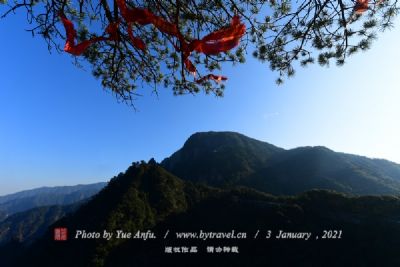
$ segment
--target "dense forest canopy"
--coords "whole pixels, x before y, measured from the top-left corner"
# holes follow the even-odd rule
[[[304,66],[316,62],[322,65],[328,65],[332,61],[339,65],[344,64],[348,56],[358,51],[368,49],[377,32],[391,27],[399,9],[398,0],[302,0],[298,1],[278,0],[249,0],[245,1],[227,0],[156,0],[144,1],[122,0],[1,0],[0,13],[3,19],[16,12],[26,12],[32,35],[41,35],[47,43],[49,48],[67,52],[74,56],[77,65],[88,63],[91,67],[93,75],[101,80],[103,87],[112,91],[120,100],[131,103],[140,87],[150,88],[156,92],[159,86],[171,88],[175,94],[196,93],[202,90],[222,97],[225,86],[223,81],[229,78],[219,74],[223,63],[244,63],[247,55],[251,55],[263,62],[267,62],[272,70],[278,74],[277,83],[282,83],[284,78],[293,75],[297,66]]]

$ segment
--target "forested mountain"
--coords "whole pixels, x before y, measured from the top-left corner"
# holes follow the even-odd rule
[[[126,171],[111,179],[107,186],[81,206],[46,207],[11,216],[0,225],[4,240],[11,240],[0,247],[1,266],[55,266],[87,266],[91,267],[150,266],[400,266],[400,226],[400,165],[391,162],[336,152],[324,147],[303,147],[287,150],[232,132],[209,132],[195,134],[189,138],[181,149],[159,164],[153,160],[133,163]],[[180,238],[176,233],[227,233],[231,231],[245,233],[245,238]],[[54,228],[68,228],[68,241],[54,241]],[[195,253],[166,252],[168,248],[182,248],[195,247],[199,250]],[[239,253],[208,252],[211,246],[215,248],[237,248]],[[300,233],[301,238],[282,238],[282,233]],[[76,234],[80,231],[89,235],[99,233],[98,238],[83,238]],[[118,231],[133,234],[128,238],[116,238]],[[155,235],[145,238],[132,236],[149,232]],[[108,239],[103,238],[103,231],[114,234]]]
[[[94,196],[92,200],[85,204],[75,213],[56,222],[53,227],[61,226],[70,229],[84,229],[88,232],[96,231],[101,232],[105,229],[112,232],[120,229],[133,232],[139,229],[150,229],[173,214],[184,212],[195,202],[205,194],[219,190],[206,187],[196,187],[179,179],[158,166],[155,161],[148,164],[135,163],[124,172],[111,179],[107,187]],[[103,266],[110,252],[122,243],[123,239],[113,239],[108,241],[100,239],[82,240],[71,239],[61,245],[66,255],[76,255],[72,258],[66,257],[59,266],[74,266],[77,262],[82,266]],[[18,264],[36,263],[41,266],[51,266],[53,258],[58,255],[60,247],[52,241],[52,233],[51,228],[43,239],[32,246],[31,255],[27,256],[28,262]]]
[[[164,159],[161,164],[166,169],[184,179],[196,182],[200,182],[211,185],[223,186],[236,184],[269,162],[270,158],[284,150],[273,145],[250,138],[238,133],[230,132],[206,132],[193,134],[185,143],[183,147],[168,158]]]
[[[397,266],[400,262],[400,256],[397,250],[400,244],[400,199],[392,196],[381,197],[377,196],[350,197],[339,193],[317,190],[290,197],[278,197],[244,187],[233,189],[219,189],[184,181],[169,173],[153,161],[148,164],[134,164],[124,173],[112,179],[107,187],[76,212],[58,221],[48,229],[44,237],[23,252],[23,257],[13,258],[15,266],[54,266],[54,261],[59,266],[229,266],[318,266],[322,262],[327,266]],[[74,238],[76,231],[83,229],[88,233],[108,231],[116,233],[119,229],[134,234],[140,230],[144,232],[151,230],[156,238],[145,240],[137,238],[118,239],[114,237],[109,240]],[[177,237],[176,232],[231,232],[232,230],[247,234],[245,239],[204,239],[198,238],[182,239]],[[165,253],[166,246],[177,247],[197,247],[199,253],[187,254],[171,254]],[[207,253],[208,246],[223,247],[238,247],[240,254],[215,254]],[[67,227],[70,234],[68,241],[53,241],[53,227]],[[311,233],[309,239],[290,239],[278,238],[280,231],[291,232]],[[172,232],[168,238],[164,238],[166,231]],[[259,230],[260,236],[253,238]],[[329,239],[324,231],[329,231]]]
[[[253,187],[263,191],[278,194],[292,195],[313,189],[327,189],[350,194],[363,195],[400,194],[400,165],[388,161],[372,159],[354,155],[335,152],[324,147],[302,147],[287,151],[277,156],[267,165],[257,172],[250,176],[242,184]]]
[[[371,159],[360,156],[335,152],[327,148],[319,146],[315,147],[303,147],[287,150],[279,148],[267,143],[256,140],[234,132],[206,132],[193,134],[186,142],[183,147],[161,163],[167,170],[186,180],[199,182],[214,186],[230,186],[245,185],[266,192],[274,194],[292,195],[314,189],[327,189],[345,193],[360,195],[400,194],[400,165],[386,160]]]
[[[93,184],[71,186],[49,187],[43,187],[35,189],[23,191],[8,195],[2,196],[0,198],[0,221],[10,215],[37,207],[55,205],[68,205],[85,199],[92,196],[100,191],[107,184],[104,182],[103,182]]]

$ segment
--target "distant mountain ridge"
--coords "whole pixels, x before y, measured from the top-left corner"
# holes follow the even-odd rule
[[[76,203],[62,206],[58,205],[48,206],[43,206],[31,209],[27,211],[17,213],[10,216],[0,223],[0,246],[11,241],[13,242],[24,243],[25,246],[28,245],[36,239],[42,236],[49,226],[63,217],[67,214],[76,210],[82,203],[81,201]]]
[[[108,182],[97,182],[99,183],[85,184],[81,184],[69,186],[55,186],[53,187],[45,186],[31,189],[19,191],[15,193],[9,194],[4,195],[0,196],[0,204],[11,200],[15,200],[21,198],[29,197],[38,195],[39,194],[55,193],[66,194],[72,193],[77,191],[81,191],[86,189],[90,187],[95,188],[100,188],[104,187],[107,183]]]
[[[0,221],[5,219],[6,217],[16,213],[26,211],[30,209],[43,206],[58,205],[68,205],[85,199],[92,196],[97,193],[106,186],[106,182],[83,185],[68,186],[48,187],[43,187],[19,192],[3,196],[0,197]]]
[[[184,146],[172,155],[162,161],[161,165],[170,172],[186,180],[202,183],[213,186],[246,186],[272,194],[289,195],[301,193],[313,189],[327,189],[350,194],[361,195],[400,194],[400,165],[386,160],[371,159],[360,156],[335,152],[325,147],[320,146],[312,147],[302,147],[286,150],[261,141],[256,140],[235,132],[201,132],[193,135],[185,142]]]

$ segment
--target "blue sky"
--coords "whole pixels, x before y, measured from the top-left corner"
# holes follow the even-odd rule
[[[381,34],[370,50],[353,56],[344,67],[323,68],[316,65],[297,70],[297,74],[282,86],[275,86],[276,74],[270,71],[267,64],[262,64],[252,59],[250,50],[246,64],[235,66],[225,65],[221,73],[228,77],[224,99],[202,94],[174,97],[171,90],[161,88],[158,97],[148,91],[142,91],[143,96],[136,101],[137,112],[127,105],[117,103],[112,95],[102,89],[99,82],[91,76],[90,71],[84,71],[72,65],[72,58],[67,54],[49,53],[45,42],[39,38],[34,38],[22,29],[29,28],[23,16],[16,15],[0,21],[0,31],[2,38],[0,49],[2,56],[0,64],[0,195],[40,186],[67,185],[105,181],[127,168],[132,162],[153,157],[159,161],[176,151],[192,133],[200,131],[236,131],[287,149],[307,145],[324,145],[336,151],[358,154],[376,158],[384,158],[400,163],[400,127],[398,122],[400,115],[400,54],[398,47],[400,40],[400,27]]]

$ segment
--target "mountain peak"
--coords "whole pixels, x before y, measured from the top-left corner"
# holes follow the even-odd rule
[[[157,216],[162,217],[171,212],[169,208],[173,207],[177,210],[184,209],[185,203],[183,195],[183,181],[166,171],[158,164],[154,160],[150,160],[150,163],[140,162],[134,162],[126,171],[111,179],[107,186],[95,196],[89,204],[82,207],[81,212],[77,216],[85,220],[88,227],[95,221],[102,222],[106,225],[123,225],[125,219],[120,216],[135,216],[137,209],[143,209],[147,212],[155,212],[146,204],[150,204],[157,208]],[[121,210],[129,210],[133,212],[120,213]],[[101,208],[101,212],[97,211]]]
[[[265,192],[276,194],[297,194],[315,188],[329,189],[352,194],[392,194],[400,192],[400,165],[383,161],[378,161],[354,155],[335,152],[323,146],[308,146],[285,150],[265,142],[260,141],[235,132],[211,132],[194,133],[185,143],[183,147],[161,163],[165,169],[183,179],[219,187],[238,185],[252,187]]]
[[[199,182],[203,182],[213,185],[228,185],[236,182],[249,174],[254,172],[257,168],[267,163],[270,157],[275,154],[284,151],[284,149],[274,146],[268,143],[257,140],[235,132],[200,132],[194,134],[188,138],[183,147],[161,163],[164,168],[184,179]]]
[[[185,147],[193,145],[197,145],[200,143],[208,147],[224,145],[246,145],[251,142],[256,143],[263,143],[264,145],[268,145],[274,147],[273,145],[254,139],[240,133],[231,131],[209,131],[207,132],[197,132],[191,135],[184,144],[184,148]]]

